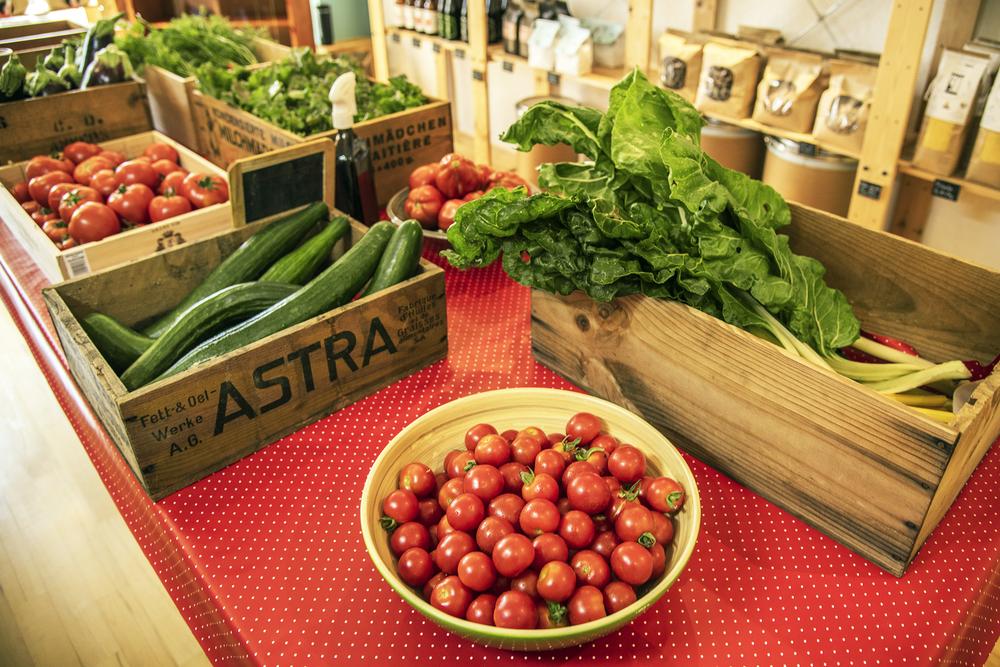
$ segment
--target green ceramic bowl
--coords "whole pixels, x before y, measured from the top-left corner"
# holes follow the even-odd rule
[[[667,591],[685,567],[694,549],[700,526],[700,498],[693,475],[676,448],[648,422],[617,405],[585,394],[551,389],[523,388],[485,392],[458,399],[432,410],[411,423],[389,442],[371,467],[363,492],[360,515],[363,537],[369,554],[379,573],[406,602],[435,623],[467,639],[499,649],[530,651],[557,649],[583,644],[614,632],[645,611]],[[446,451],[463,447],[465,430],[478,422],[491,423],[500,430],[538,426],[546,432],[562,432],[569,417],[583,410],[602,417],[611,434],[640,448],[646,454],[648,471],[673,477],[684,486],[687,496],[686,504],[675,517],[675,538],[668,552],[667,570],[649,592],[627,608],[601,619],[575,626],[541,630],[512,630],[477,624],[445,614],[432,606],[398,577],[386,533],[379,525],[382,499],[396,488],[399,470],[409,462],[420,461],[438,470]]]

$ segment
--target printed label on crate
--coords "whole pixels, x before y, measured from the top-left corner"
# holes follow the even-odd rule
[[[282,134],[270,131],[264,121],[254,122],[224,108],[212,104],[206,105],[207,145],[203,147],[214,161],[224,163],[245,155],[255,155],[297,143]],[[228,147],[236,148],[235,152]]]
[[[84,248],[79,250],[64,253],[63,256],[67,272],[70,278],[73,278],[91,273],[90,265]]]
[[[371,151],[372,162],[376,172],[388,171],[402,167],[419,166],[418,160],[431,161],[418,156],[419,152],[425,150],[437,151],[441,146],[441,141],[446,135],[450,137],[451,129],[450,116],[444,109],[432,113],[416,114],[411,117],[401,117],[397,122],[377,124],[367,128],[356,128],[358,136],[368,140]]]

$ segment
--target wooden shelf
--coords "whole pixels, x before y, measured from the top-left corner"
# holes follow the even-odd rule
[[[238,19],[228,18],[229,23],[236,26],[247,26],[265,28],[278,27],[278,28],[290,26],[291,22],[288,18],[256,19]],[[162,28],[169,25],[170,21],[159,21],[150,23],[153,27]]]
[[[899,166],[899,172],[931,183],[938,181],[958,186],[961,192],[966,192],[978,196],[1000,202],[1000,189],[995,188],[956,176],[944,176],[916,167],[910,161],[902,160]]]
[[[798,142],[812,144],[823,150],[856,159],[860,159],[860,153],[853,151],[847,151],[843,149],[818,140],[810,133],[801,133],[773,127],[756,121],[750,118],[738,119],[714,113],[704,114],[713,119],[733,125],[756,131],[764,134],[787,139]]]
[[[387,27],[385,33],[395,43],[400,43],[417,46],[425,42],[438,45],[441,50],[450,51],[459,51],[466,52],[469,48],[469,43],[456,40],[447,40],[435,35],[430,35],[398,27]]]
[[[553,77],[557,77],[561,81],[573,81],[603,89],[608,91],[625,76],[627,71],[624,67],[615,69],[595,67],[591,73],[580,75],[563,74],[552,72],[548,74]],[[505,52],[502,45],[494,45],[488,48],[489,61],[510,63],[514,66],[521,66],[528,67],[528,60],[522,56],[510,54]]]

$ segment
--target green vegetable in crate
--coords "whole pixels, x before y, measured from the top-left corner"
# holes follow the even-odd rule
[[[316,275],[329,259],[334,246],[350,227],[347,217],[339,216],[332,220],[319,232],[300,246],[277,261],[261,276],[260,280],[295,285],[303,285]]]
[[[202,299],[183,312],[176,322],[149,346],[120,376],[127,389],[134,390],[149,383],[192,347],[225,326],[244,321],[298,291],[298,286],[266,282],[238,283],[222,289]]]
[[[391,222],[378,222],[339,259],[306,285],[290,296],[249,320],[195,347],[158,378],[167,377],[183,371],[199,363],[215,358],[252,343],[346,303],[365,285],[374,273],[395,228]]]
[[[120,373],[126,369],[148,349],[153,343],[153,339],[143,335],[121,323],[115,319],[101,313],[95,312],[87,315],[81,321],[81,326],[115,372]]]
[[[61,49],[54,48],[43,58],[42,63],[44,67],[54,72],[58,72],[61,67],[65,64],[64,54]]]
[[[13,52],[7,61],[0,70],[0,101],[8,101],[17,99],[21,96],[21,92],[24,85],[27,74],[27,70],[21,62],[17,54]]]
[[[116,23],[124,17],[124,13],[120,13],[107,19],[102,19],[91,25],[84,37],[81,45],[76,54],[76,67],[79,72],[85,73],[93,60],[97,52],[112,44]]]
[[[78,88],[82,80],[82,72],[76,67],[76,50],[74,44],[68,41],[64,41],[64,56],[63,60],[64,64],[60,67],[57,73],[59,77],[66,81],[70,82],[73,88]]]
[[[70,83],[62,78],[56,73],[49,69],[44,67],[43,63],[38,63],[37,68],[28,74],[25,81],[25,91],[29,97],[34,97],[45,96],[67,91],[71,88]]]
[[[417,220],[408,220],[399,225],[393,234],[372,279],[361,296],[367,296],[414,276],[418,270],[423,238],[423,228]]]
[[[328,215],[328,208],[324,202],[316,202],[299,212],[271,223],[248,239],[208,275],[203,282],[190,293],[173,309],[143,329],[144,334],[156,338],[169,328],[192,304],[225,287],[257,278],[280,257],[288,252],[301,241],[317,222]]]
[[[90,87],[124,82],[133,76],[133,69],[128,57],[129,56],[112,44],[102,49],[95,54],[94,58],[83,73],[79,89],[86,89]]]

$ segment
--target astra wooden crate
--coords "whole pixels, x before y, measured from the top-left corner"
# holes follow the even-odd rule
[[[452,122],[450,102],[432,99],[428,104],[360,123],[354,126],[355,133],[369,142],[375,174],[376,196],[381,207],[386,205],[393,194],[407,185],[410,172],[419,165],[437,160],[440,156],[452,150]],[[192,100],[202,153],[221,166],[227,166],[235,159],[321,137],[335,138],[336,131],[322,132],[305,137],[288,131],[238,108],[194,90]]]
[[[0,168],[0,214],[1,218],[49,280],[56,282],[111,267],[130,260],[146,256],[186,242],[202,239],[234,227],[229,203],[213,205],[162,221],[134,228],[95,242],[84,244],[68,250],[60,250],[24,210],[6,188],[25,180],[26,161]],[[179,155],[179,164],[189,171],[206,173],[226,177],[226,173],[213,164],[177,142],[157,132],[148,131],[131,136],[100,143],[103,148],[122,152],[129,158],[140,156],[145,148],[155,142],[168,143],[176,149]]]
[[[532,342],[535,358],[575,384],[643,415],[679,446],[897,576],[902,575],[1000,432],[1000,369],[981,382],[950,424],[936,422],[897,402],[834,373],[817,368],[744,331],[682,304],[633,295],[600,305],[579,292],[567,297],[532,291]],[[829,283],[845,291],[865,329],[905,339],[929,359],[992,359],[1000,349],[1000,273],[962,261],[892,235],[867,229],[819,211],[793,205],[793,222],[788,231],[794,251],[816,257],[827,267]]]

